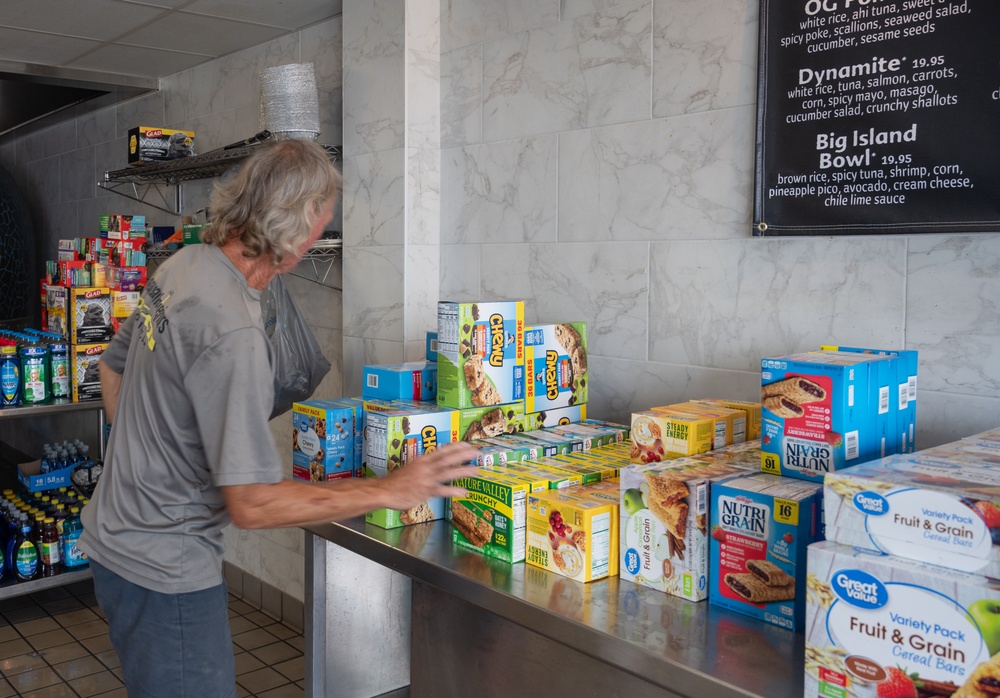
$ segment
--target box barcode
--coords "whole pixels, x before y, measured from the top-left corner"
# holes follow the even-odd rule
[[[845,436],[845,460],[850,460],[858,458],[859,454],[859,436],[857,431],[847,432]]]
[[[703,514],[707,512],[707,499],[708,487],[704,486],[701,486],[697,488],[698,490],[696,504],[696,512],[699,514]]]
[[[889,386],[883,386],[879,388],[879,398],[878,413],[883,414],[887,413],[889,409]]]
[[[365,387],[373,388],[377,389],[379,381],[377,374],[369,374],[367,377],[367,386]]]

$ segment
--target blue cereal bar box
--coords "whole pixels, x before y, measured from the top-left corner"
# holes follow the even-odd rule
[[[709,603],[796,631],[804,626],[807,547],[818,539],[822,513],[821,485],[758,473],[713,484],[711,490]]]
[[[364,398],[391,400],[434,401],[437,397],[438,379],[438,370],[436,362],[424,361],[393,364],[367,365],[363,367],[363,387],[362,394]]]
[[[292,404],[292,466],[294,478],[314,482],[320,482],[353,477],[356,466],[355,439],[355,407],[321,400],[312,400]]]
[[[366,418],[367,477],[384,477],[419,457],[442,446],[459,440],[459,411],[430,405],[422,408],[415,407],[377,412],[369,411]],[[445,501],[441,498],[434,498],[407,510],[380,509],[367,513],[366,522],[388,529],[444,518],[445,513]]]
[[[524,327],[524,301],[476,302],[459,302],[443,301],[438,303],[438,403],[443,406],[459,409],[505,404],[525,400]]]
[[[876,379],[871,366],[878,363],[880,357],[836,352],[811,352],[761,360],[762,426],[762,472],[821,483],[826,473],[880,457],[880,434],[877,425],[878,405],[873,403],[870,387]]]
[[[525,407],[527,412],[531,413],[588,402],[587,325],[583,321],[557,324],[535,325],[527,328],[524,335],[526,380],[525,391]]]

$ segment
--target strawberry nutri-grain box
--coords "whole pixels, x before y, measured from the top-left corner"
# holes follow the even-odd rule
[[[821,483],[826,473],[881,457],[882,435],[878,426],[879,406],[875,398],[879,367],[889,369],[879,356],[826,351],[797,354],[763,359],[761,364],[762,444],[762,472]]]

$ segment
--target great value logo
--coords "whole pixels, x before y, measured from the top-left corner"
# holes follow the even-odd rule
[[[889,513],[889,503],[886,498],[877,493],[868,491],[862,491],[855,494],[852,501],[855,507],[861,512],[870,516],[880,516]]]
[[[859,608],[873,610],[883,607],[888,601],[888,593],[884,585],[874,576],[861,570],[848,569],[835,572],[832,579],[832,587],[835,593],[848,604]]]

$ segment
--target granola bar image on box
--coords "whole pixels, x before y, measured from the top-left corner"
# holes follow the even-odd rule
[[[426,502],[423,502],[418,505],[409,509],[401,511],[400,516],[400,520],[406,525],[420,523],[433,520],[434,516],[430,508]]]
[[[476,516],[476,514],[458,502],[452,501],[452,523],[466,538],[469,542],[477,547],[481,548],[492,539],[494,528],[490,523]]]
[[[764,398],[762,403],[763,407],[769,410],[776,416],[784,418],[794,418],[801,417],[805,414],[805,410],[798,404],[783,396],[774,396],[772,397]]]
[[[730,573],[725,575],[724,580],[727,586],[746,600],[752,603],[767,603],[790,600],[795,597],[795,583],[784,586],[770,586],[754,574],[750,573]]]
[[[972,673],[964,684],[954,693],[952,698],[993,698],[1000,694],[1000,652],[989,660],[979,665]]]
[[[770,397],[781,396],[785,397],[797,404],[804,404],[821,401],[826,397],[827,393],[823,387],[813,381],[800,376],[780,380],[762,387],[762,400]]]
[[[650,510],[667,528],[677,538],[683,539],[686,533],[686,520],[689,507],[685,499],[690,494],[687,485],[679,480],[654,473],[646,473],[645,477],[650,487],[647,505]]]
[[[774,563],[768,560],[748,560],[746,563],[746,568],[769,586],[776,587],[783,587],[794,584],[795,578],[787,573]]]

